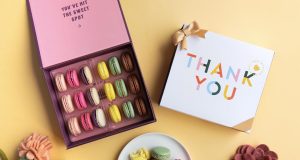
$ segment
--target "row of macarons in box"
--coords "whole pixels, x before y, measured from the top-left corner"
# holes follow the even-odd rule
[[[96,87],[92,87],[86,90],[86,96],[90,104],[90,105],[95,106],[99,105],[101,99],[106,99],[110,101],[111,101],[115,100],[117,96],[120,98],[128,97],[126,96],[130,95],[125,82],[123,79],[118,79],[114,81],[114,86],[113,84],[109,82],[105,82],[103,88],[98,91]],[[86,100],[85,95],[82,91],[78,91],[73,94],[73,99],[70,94],[66,94],[61,97],[61,102],[62,106],[66,113],[71,113],[75,110],[74,103],[76,107],[76,108],[80,110],[86,109],[88,105]],[[141,90],[139,82],[135,74],[132,74],[127,77],[127,83],[129,87],[130,92],[133,94],[138,94]]]
[[[63,73],[59,73],[55,75],[55,83],[57,88],[59,92],[63,92],[67,90],[69,85],[71,88],[75,88],[80,86],[80,82],[79,78],[80,77],[82,82],[87,85],[91,84],[95,81],[94,80],[92,73],[88,65],[82,67],[79,71],[79,77],[78,75],[76,70],[74,69],[70,69],[67,71],[65,77]],[[109,59],[108,61],[109,71],[105,61],[100,61],[97,65],[97,70],[99,75],[102,80],[107,80],[110,76],[110,72],[113,76],[117,75],[120,75],[122,72],[121,66],[117,57],[114,56],[110,58]],[[131,58],[129,53],[125,52],[123,53],[122,53],[120,58],[121,58],[122,65],[125,71],[127,72],[131,72],[134,70],[134,66]]]
[[[94,130],[94,127],[100,128],[104,128],[105,127],[107,123],[107,119],[105,115],[104,110],[100,108],[98,108],[90,112],[86,112],[82,114],[78,117],[71,117],[68,121],[68,126],[70,133],[74,136],[76,136],[82,133],[82,129],[85,131],[89,131]],[[143,116],[147,115],[147,111],[146,106],[144,100],[140,97],[136,97],[133,103],[130,101],[124,102],[122,105],[122,109],[118,109],[120,108],[115,104],[110,105],[108,109],[108,115],[110,116],[110,120],[114,123],[120,123],[122,120],[121,110],[123,111],[123,115],[128,119],[132,119],[136,117],[137,115],[139,116]]]

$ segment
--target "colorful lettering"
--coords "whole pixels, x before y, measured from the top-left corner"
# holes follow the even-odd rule
[[[212,95],[216,95],[220,92],[221,88],[220,84],[216,81],[210,81],[212,82],[208,83],[207,88],[208,93],[210,93]],[[211,92],[211,87],[214,83],[217,87],[217,90],[213,92],[212,90]]]
[[[227,94],[229,86],[227,84],[225,87],[224,94],[224,98],[228,100],[230,100],[234,98],[236,91],[236,87],[234,87],[232,91],[230,96],[227,96]]]
[[[222,67],[220,62],[214,69],[211,73],[211,75],[216,73],[219,74],[220,78],[224,77],[223,76],[222,71]]]
[[[208,63],[202,63],[202,57],[200,57],[198,62],[196,70],[199,71],[201,65],[205,67],[205,73],[207,73],[210,65],[211,60],[209,58],[207,62]]]
[[[238,78],[240,74],[240,70],[239,68],[235,74],[231,66],[230,65],[226,76],[227,81],[229,78],[231,74],[232,76],[236,83],[238,80]]]
[[[199,90],[201,84],[206,81],[206,78],[200,79],[200,78],[197,74],[196,76],[197,86],[197,90]]]
[[[252,73],[248,75],[249,72],[247,71],[245,71],[244,76],[242,82],[242,84],[245,84],[246,81],[251,88],[252,86],[252,82],[251,84],[250,78],[254,76],[255,74],[256,73]]]
[[[191,65],[193,57],[194,58],[196,58],[196,54],[188,53],[187,52],[187,56],[189,56],[188,64],[187,67],[189,68]]]
[[[196,90],[198,90],[203,87],[204,88],[206,87],[208,94],[213,95],[217,95],[222,92],[223,92],[223,97],[227,100],[233,100],[237,91],[237,87],[235,86],[229,86],[232,85],[228,83],[223,85],[225,78],[225,76],[223,80],[223,68],[227,69],[221,62],[215,65],[213,62],[212,66],[213,64],[212,71],[210,68],[211,64],[211,60],[209,59],[205,59],[201,57],[194,53],[186,53],[187,59],[188,59],[187,63],[187,67],[190,68],[194,68],[196,63],[196,75],[195,76],[197,85]],[[235,68],[229,65],[226,73],[226,80],[230,80],[230,82],[242,83],[242,85],[246,85],[251,87],[253,86],[252,82],[253,78],[256,74],[257,73],[252,73],[248,71],[245,71],[243,75],[241,72],[242,72],[241,68]],[[197,72],[201,70],[200,69],[211,76],[207,77],[207,76],[201,74],[201,76],[197,74]],[[220,77],[221,81],[210,80],[209,77]],[[217,74],[217,76],[214,75]],[[221,93],[220,96],[222,96]],[[196,61],[194,60],[197,59]]]

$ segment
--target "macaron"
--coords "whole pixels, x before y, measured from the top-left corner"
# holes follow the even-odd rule
[[[118,79],[120,80],[116,80],[114,83],[115,88],[117,93],[119,97],[126,97],[128,94],[127,89],[125,83],[123,79]]]
[[[106,126],[106,120],[104,112],[102,109],[99,108],[95,110],[92,112],[92,118],[94,125],[100,128],[102,128]]]
[[[92,84],[93,82],[93,78],[90,68],[87,66],[85,66],[81,68],[80,71],[80,75],[83,82],[88,85],[88,84]]]
[[[128,84],[131,92],[134,94],[136,94],[140,92],[140,87],[139,82],[136,76],[137,75],[131,74],[133,75],[130,75],[127,79]]]
[[[170,149],[167,148],[162,146],[157,146],[159,147],[154,147],[151,151],[151,155],[154,159],[159,160],[170,160],[171,154]]]
[[[137,152],[130,153],[129,158],[130,156],[130,160],[150,160],[151,156],[150,158],[150,153],[147,149],[143,148],[141,148],[136,151]]]
[[[90,104],[95,106],[96,105],[100,104],[100,98],[96,88],[94,87],[90,88],[87,92],[87,96],[90,103]]]
[[[67,90],[67,87],[65,79],[63,74],[58,74],[55,76],[55,80],[56,86],[59,92],[62,92]]]
[[[80,91],[74,94],[74,100],[76,107],[80,110],[87,108],[87,105],[83,92]]]
[[[90,113],[88,112],[85,113],[80,116],[82,128],[86,131],[94,130],[92,129],[94,128],[91,120],[91,118]]]
[[[103,60],[102,62],[99,62],[97,66],[98,73],[101,79],[104,80],[108,79],[109,77],[109,72],[106,64]]]
[[[134,102],[136,109],[137,110],[139,115],[142,116],[143,116],[147,114],[147,111],[146,106],[144,100],[140,97],[138,97],[134,99]]]
[[[111,119],[114,123],[117,123],[121,121],[122,120],[121,115],[119,109],[117,105],[111,105],[109,108],[109,112]]]
[[[80,85],[78,77],[76,70],[72,69],[70,70],[68,70],[67,73],[67,78],[66,78],[68,83],[70,87],[74,88],[79,86]]]
[[[8,160],[7,156],[6,155],[3,151],[3,150],[0,149],[0,160]]]
[[[110,101],[114,100],[116,97],[114,89],[112,84],[110,83],[105,83],[104,86],[104,91],[107,99]]]
[[[79,125],[77,117],[73,117],[68,120],[68,125],[70,133],[74,136],[76,136],[80,134],[81,134],[81,130]]]
[[[66,113],[70,113],[74,111],[74,106],[70,95],[68,93],[67,95],[63,95],[61,98],[62,105]]]
[[[117,57],[113,56],[115,57],[111,57],[108,62],[109,63],[109,67],[112,74],[113,75],[118,75],[122,73],[120,65],[118,61]]]
[[[130,55],[128,52],[124,52],[123,54],[122,52],[121,59],[122,65],[124,69],[126,72],[130,72],[133,71],[134,67],[131,56]]]
[[[136,117],[135,116],[135,114],[133,106],[131,102],[132,101],[128,101],[124,103],[123,102],[122,108],[125,116],[129,119]]]

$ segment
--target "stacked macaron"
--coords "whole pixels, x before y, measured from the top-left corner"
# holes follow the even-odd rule
[[[59,92],[62,92],[67,90],[67,87],[65,79],[63,74],[57,74],[55,77],[56,88],[57,88]]]
[[[76,136],[80,134],[81,134],[81,129],[79,125],[78,120],[76,117],[73,117],[68,120],[68,124],[69,130],[72,135]]]
[[[140,87],[139,82],[136,75],[133,74],[131,75],[127,78],[128,83],[131,93],[136,94],[138,94],[140,91]]]
[[[112,84],[110,83],[105,83],[104,86],[104,90],[106,97],[109,101],[113,101],[116,97],[114,89]]]
[[[106,121],[105,114],[103,110],[104,109],[97,108],[99,109],[94,110],[92,113],[92,117],[94,125],[100,128],[102,128],[106,126]]]
[[[85,131],[88,131],[93,130],[94,127],[93,126],[90,114],[89,112],[85,113],[80,116],[82,126]]]
[[[74,97],[74,101],[76,105],[76,107],[80,110],[87,108],[87,105],[83,92],[79,91],[80,92],[75,93]]]
[[[77,109],[82,110],[88,107],[87,106],[87,105],[83,92],[79,91],[80,92],[75,93],[73,97],[73,101],[72,100],[71,95],[69,94],[63,95],[61,98],[61,103],[63,108],[66,113],[72,113],[75,109],[74,110],[74,106],[73,102],[74,102],[77,108]]]
[[[134,106],[131,101],[127,101],[122,104],[122,110],[124,115],[127,119],[131,119],[135,118],[136,114],[134,113],[137,112],[139,116],[146,116],[147,114],[147,109],[144,100],[142,99],[144,98],[138,97],[134,99]],[[122,119],[122,115],[120,114],[120,110],[118,106],[116,105],[111,105],[109,108],[109,114],[111,118],[111,119],[114,123],[118,123],[121,122]]]
[[[122,73],[121,68],[119,64],[118,59],[114,56],[115,57],[111,57],[108,62],[109,63],[109,67],[112,74],[113,75],[118,75]]]
[[[109,131],[113,128],[123,126],[123,121],[125,126],[127,125],[126,121],[135,122],[135,120],[145,120],[137,117],[147,117],[148,113],[147,106],[150,106],[146,100],[145,92],[142,92],[143,87],[140,82],[141,79],[135,69],[135,63],[130,52],[125,52],[120,54],[115,54],[112,56],[101,60],[95,59],[72,65],[58,69],[50,73],[53,77],[53,81],[56,88],[56,93],[59,100],[63,116],[66,122],[65,123],[71,136],[78,136],[90,132],[102,130],[102,132],[107,130]],[[81,139],[80,137],[75,139]]]
[[[86,83],[84,84],[88,85],[93,83],[93,78],[90,68],[87,66],[85,66],[81,68],[80,71],[80,75],[82,79],[83,83]]]
[[[171,151],[169,148],[162,146],[157,146],[153,148],[150,151],[144,148],[141,148],[139,149],[135,152],[129,153],[131,154],[129,156],[130,160],[171,160]],[[176,158],[174,159],[176,160],[178,159]],[[175,158],[172,158],[173,159]]]
[[[169,148],[162,146],[156,146],[158,147],[154,147],[151,151],[151,157],[157,160],[170,160],[171,156],[171,152]]]
[[[100,104],[100,99],[97,89],[94,87],[90,88],[87,92],[87,96],[89,101],[92,106],[95,106]]]
[[[128,102],[124,102],[122,106],[123,111],[125,116],[127,117],[125,118],[131,119],[135,117],[135,112],[132,104],[131,101],[126,101]]]
[[[62,105],[66,113],[70,113],[74,111],[74,106],[70,95],[68,93],[67,95],[63,95],[61,99],[62,103]]]
[[[147,114],[147,111],[145,103],[143,99],[144,98],[138,97],[134,99],[135,106],[137,111],[140,116],[143,116]]]
[[[74,88],[79,86],[80,85],[78,77],[76,70],[72,69],[73,70],[68,70],[67,73],[67,81],[70,87]]]
[[[123,79],[119,79],[114,82],[115,86],[115,88],[119,97],[126,97],[128,95],[127,88]]]
[[[55,81],[56,87],[59,92],[62,92],[67,91],[68,87],[67,88],[67,84],[72,88],[76,88],[80,86],[80,81],[76,70],[74,69],[70,69],[66,71],[65,75],[65,77],[63,73],[59,73],[55,75]],[[93,78],[92,73],[89,67],[90,66],[84,66],[79,70],[80,78],[81,76],[81,80],[84,84],[88,85],[93,83]]]
[[[121,122],[122,118],[121,117],[120,111],[117,105],[113,104],[115,105],[111,105],[109,108],[109,112],[111,120],[115,123],[117,123]]]
[[[103,110],[99,108],[96,109],[90,113],[91,112],[86,112],[82,114],[77,118],[78,117],[73,117],[68,120],[68,125],[69,131],[73,136],[77,136],[81,134],[82,133],[82,129],[86,132],[91,131],[94,129],[94,125],[95,126],[99,128],[102,128],[106,126],[106,119],[105,114]]]
[[[123,67],[126,72],[132,72],[134,70],[134,66],[130,55],[128,52],[124,52],[121,56],[121,60]]]
[[[108,69],[109,67],[110,72],[113,76],[117,76],[122,74],[122,67],[120,66],[123,66],[123,69],[127,72],[132,72],[134,69],[134,67],[132,59],[129,53],[127,52],[123,52],[120,58],[121,60],[121,64],[123,65],[120,65],[118,58],[115,56],[112,57],[108,59],[108,68],[105,61],[101,61],[97,64],[97,68],[98,72],[99,75],[102,80],[106,80],[110,77]]]
[[[102,61],[98,63],[97,67],[98,73],[101,79],[104,80],[108,79],[109,77],[109,73],[106,63],[103,61]]]

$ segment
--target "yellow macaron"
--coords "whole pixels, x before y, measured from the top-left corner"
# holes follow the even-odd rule
[[[105,83],[104,86],[104,91],[106,96],[109,101],[111,101],[115,99],[116,97],[116,95],[112,84],[110,83]]]
[[[99,75],[102,80],[108,79],[109,77],[109,72],[106,64],[103,60],[102,62],[99,62],[97,66],[98,72]]]
[[[111,119],[114,123],[117,123],[121,121],[122,120],[121,115],[119,109],[117,105],[111,105],[109,108],[109,112]]]
[[[130,160],[148,160],[152,157],[150,157],[150,153],[149,150],[148,150],[144,148],[141,148],[135,152],[131,153],[130,152],[129,158],[130,156]]]

